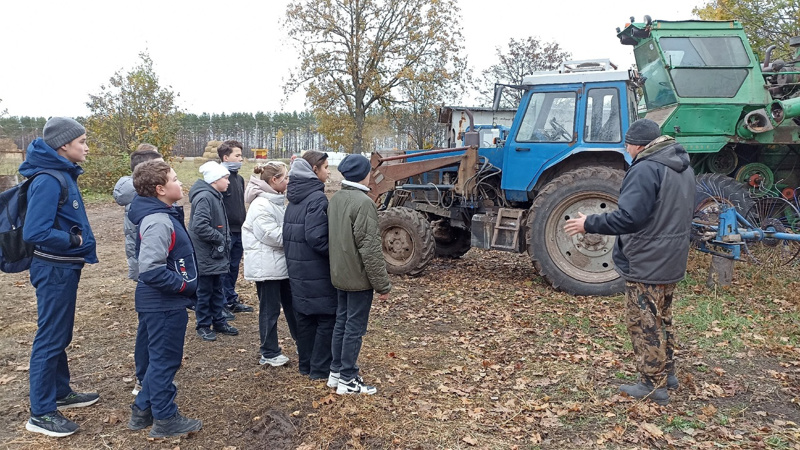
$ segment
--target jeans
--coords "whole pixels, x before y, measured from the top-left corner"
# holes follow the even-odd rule
[[[227,305],[233,304],[239,302],[238,294],[235,292],[236,283],[239,273],[240,263],[243,256],[242,236],[241,232],[231,232],[231,247],[229,252],[230,260],[229,272],[222,275],[222,284],[225,301],[223,302]]]
[[[357,361],[362,345],[362,338],[366,333],[370,310],[373,298],[373,290],[355,291],[343,291],[337,289],[338,301],[336,320],[332,341],[332,360],[330,368],[331,372],[339,372],[341,380],[350,380],[356,377],[359,373]]]
[[[29,372],[31,415],[40,416],[57,410],[56,399],[66,397],[71,391],[69,370],[66,349],[72,339],[78,286],[82,269],[69,269],[50,265],[34,258],[30,270],[30,280],[36,290],[38,318],[37,323],[38,328],[34,337],[31,352]]]
[[[152,407],[153,418],[161,420],[167,419],[175,415],[178,410],[174,400],[177,394],[177,388],[173,383],[175,375],[181,366],[188,315],[185,309],[160,312],[138,312],[139,321],[143,326],[149,357],[149,365],[142,382],[142,391],[135,397],[135,405],[142,411]]]
[[[334,328],[336,321],[336,315],[320,314],[306,315],[296,311],[297,327],[297,346],[299,358],[299,370],[301,374],[308,375],[313,379],[327,378],[330,371],[332,356],[331,346]]]
[[[222,310],[224,301],[221,280],[224,275],[203,275],[198,277],[196,315],[197,329],[205,327],[218,326],[228,323],[222,314]]]
[[[257,293],[259,300],[259,314],[260,354],[266,358],[272,358],[281,354],[281,349],[278,343],[277,324],[282,306],[284,314],[292,339],[297,340],[297,327],[293,307],[289,279],[282,280],[269,280],[256,282]]]

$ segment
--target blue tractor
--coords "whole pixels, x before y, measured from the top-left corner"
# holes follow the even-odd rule
[[[557,71],[526,76],[521,85],[497,85],[495,91],[495,110],[504,89],[520,89],[523,95],[510,129],[500,131],[488,146],[480,133],[487,130],[472,123],[464,138],[465,147],[409,152],[391,156],[372,153],[371,196],[380,203],[380,226],[384,253],[389,273],[419,275],[433,256],[460,257],[472,247],[528,253],[537,272],[555,288],[574,295],[611,295],[623,291],[623,281],[614,270],[611,256],[615,237],[590,234],[570,237],[563,232],[564,222],[579,211],[585,214],[600,213],[616,209],[619,190],[629,159],[624,150],[623,132],[637,116],[634,73],[617,69],[608,60],[567,62]]]

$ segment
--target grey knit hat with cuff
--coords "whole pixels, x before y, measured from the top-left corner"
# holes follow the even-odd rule
[[[654,121],[647,119],[640,119],[632,123],[625,136],[625,143],[630,145],[645,146],[662,135],[659,125]]]
[[[53,149],[56,150],[86,133],[85,128],[78,122],[73,119],[66,117],[52,117],[46,123],[43,129],[43,138],[46,144]]]

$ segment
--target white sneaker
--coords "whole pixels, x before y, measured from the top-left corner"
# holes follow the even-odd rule
[[[265,358],[263,355],[260,359],[258,364],[263,365],[269,364],[270,366],[277,367],[285,365],[290,359],[284,355],[282,354],[272,358]]]
[[[329,377],[327,382],[327,386],[331,388],[337,388],[339,382],[340,376],[340,374],[336,372],[329,372]]]
[[[132,395],[136,396],[142,389],[142,385],[141,381],[137,379],[135,383],[135,385],[132,391]]]
[[[378,390],[373,386],[366,385],[360,377],[353,378],[355,379],[345,381],[340,378],[338,384],[336,393],[339,395],[360,394],[374,395]]]

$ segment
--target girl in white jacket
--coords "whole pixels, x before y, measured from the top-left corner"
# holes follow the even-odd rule
[[[245,201],[251,203],[242,228],[242,241],[244,252],[244,279],[251,281],[255,281],[259,300],[260,365],[268,364],[275,367],[285,365],[290,360],[282,352],[278,343],[277,322],[282,307],[292,338],[296,339],[296,324],[284,251],[282,233],[285,209],[285,192],[288,181],[287,165],[278,161],[269,161],[264,165],[256,166],[245,190]]]

